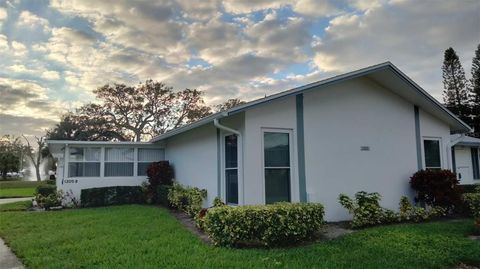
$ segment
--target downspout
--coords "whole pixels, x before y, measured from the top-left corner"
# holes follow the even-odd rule
[[[239,205],[243,205],[244,201],[244,191],[243,170],[243,141],[241,132],[232,128],[230,128],[224,125],[220,124],[219,119],[220,118],[215,118],[214,121],[214,126],[219,129],[228,132],[230,132],[238,136],[238,141],[242,142],[241,143],[241,156],[237,159],[241,160],[241,168],[239,164],[238,168],[239,194]],[[222,114],[221,118],[227,116],[227,114]]]

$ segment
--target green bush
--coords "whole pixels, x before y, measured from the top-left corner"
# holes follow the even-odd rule
[[[107,187],[84,189],[81,192],[81,197],[80,201],[82,207],[93,207],[124,204],[145,203],[145,197],[141,186],[115,186],[113,187]]]
[[[406,196],[402,196],[400,202],[399,211],[398,216],[399,214],[399,221],[409,221],[418,222],[425,221],[429,219],[446,215],[446,211],[444,208],[436,206],[437,207],[431,207],[427,209],[420,207],[413,206],[410,202]]]
[[[168,192],[168,200],[171,206],[176,209],[183,211],[191,217],[195,217],[199,213],[202,208],[203,201],[207,198],[207,190],[201,189],[194,187],[183,186],[175,182]]]
[[[48,210],[52,207],[57,207],[62,205],[63,196],[63,192],[61,191],[54,191],[54,192],[47,195],[43,195],[39,193],[37,194],[35,199],[39,206]]]
[[[480,231],[480,187],[478,187],[474,190],[477,192],[473,193],[470,193],[464,194],[463,198],[464,200],[467,204],[474,218],[475,224],[477,228],[478,231]]]
[[[222,200],[221,198],[217,197],[215,197],[213,203],[213,207],[225,206],[226,205]]]
[[[45,184],[41,184],[36,187],[36,195],[41,195],[45,197],[51,195],[51,194],[55,194],[57,190],[55,185]]]
[[[204,226],[207,233],[216,245],[227,246],[235,246],[241,244],[262,244],[267,246],[286,245],[294,243],[308,238],[316,234],[320,229],[323,223],[324,209],[321,204],[307,203],[278,203],[270,205],[240,206],[233,207],[227,206],[220,206],[209,209],[204,219]]]
[[[463,184],[465,185],[461,185],[462,189],[462,191],[464,194],[469,193],[474,193],[478,192],[478,189],[480,189],[480,184]]]
[[[167,185],[159,185],[157,188],[155,201],[159,204],[163,205],[164,206],[169,206],[168,195],[169,192],[171,188],[171,186]]]
[[[396,221],[396,217],[393,211],[382,208],[379,203],[381,196],[379,193],[369,193],[362,191],[355,193],[355,201],[343,193],[339,195],[339,201],[341,205],[347,209],[349,213],[353,215],[352,223],[352,227],[356,228],[376,225],[384,223],[388,223]]]

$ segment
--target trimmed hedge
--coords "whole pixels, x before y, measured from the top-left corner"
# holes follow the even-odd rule
[[[204,227],[206,232],[216,245],[227,246],[234,246],[242,244],[262,244],[268,246],[286,245],[307,239],[316,234],[320,229],[323,223],[324,212],[324,208],[321,204],[309,203],[278,203],[270,205],[240,206],[233,207],[225,206],[220,206],[209,209],[204,218]]]
[[[175,182],[173,186],[169,187],[167,197],[170,205],[174,208],[180,210],[184,212],[193,218],[202,210],[202,206],[203,202],[207,197],[207,191],[204,189],[200,189],[196,187],[184,186]]]
[[[81,207],[93,207],[113,205],[129,204],[140,203],[145,203],[145,198],[144,193],[141,186],[116,186],[112,187],[107,187],[84,189],[81,192]]]
[[[47,196],[51,195],[56,193],[57,189],[55,185],[45,184],[41,184],[36,187],[36,195]]]

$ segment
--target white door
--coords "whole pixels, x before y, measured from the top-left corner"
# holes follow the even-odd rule
[[[473,181],[473,172],[472,167],[471,152],[469,147],[456,147],[455,150],[455,155],[456,169],[457,177],[459,180],[461,185],[462,184],[471,184]]]

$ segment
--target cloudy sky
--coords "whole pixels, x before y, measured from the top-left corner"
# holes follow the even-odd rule
[[[61,113],[93,100],[92,90],[104,84],[114,82],[136,84],[149,78],[166,82],[177,89],[196,88],[205,91],[208,104],[215,104],[229,98],[248,100],[384,61],[391,61],[434,96],[441,100],[442,85],[441,70],[443,51],[450,46],[454,47],[461,59],[468,75],[475,47],[480,41],[480,0],[453,1],[449,0],[418,1],[414,0],[343,0],[337,1],[317,0],[225,0],[199,1],[181,0],[149,1],[105,0],[0,0],[0,133],[39,135],[58,121]]]

